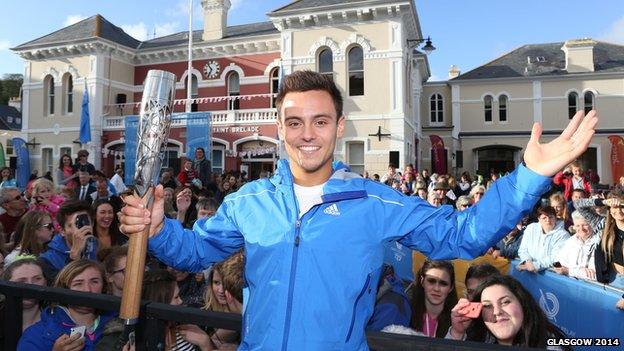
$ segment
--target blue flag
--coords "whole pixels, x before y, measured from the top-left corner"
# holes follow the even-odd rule
[[[25,140],[18,138],[13,138],[13,145],[14,151],[17,156],[16,177],[17,184],[20,190],[24,190],[28,182],[30,175],[30,171],[29,154],[27,146]]]
[[[89,98],[88,89],[85,82],[85,87],[82,102],[82,107],[80,123],[80,134],[79,139],[81,144],[85,144],[91,141],[90,119],[89,112]]]
[[[174,115],[174,119],[186,119],[187,127],[187,151],[188,149],[187,157],[192,161],[195,157],[195,152],[196,148],[200,147],[204,148],[206,159],[211,160],[212,153],[211,150],[211,134],[210,125],[211,113],[207,112],[196,112],[184,114]]]
[[[124,139],[125,137],[124,153],[125,157],[124,172],[124,181],[127,186],[133,184],[136,166],[136,159],[138,136],[138,128],[139,116],[126,116],[124,120],[125,134]]]

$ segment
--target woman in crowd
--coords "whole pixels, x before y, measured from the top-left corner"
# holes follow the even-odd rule
[[[227,178],[225,179],[227,180],[222,181],[221,186],[215,195],[215,200],[217,200],[217,203],[220,204],[222,203],[224,198],[231,193],[232,193],[236,190],[233,190],[232,185],[232,184],[228,179],[233,178],[231,177]]]
[[[525,230],[518,252],[519,257],[522,263],[516,266],[517,270],[522,271],[537,272],[552,267],[560,250],[570,236],[568,232],[563,229],[563,222],[556,219],[556,210],[548,205],[547,207],[538,207],[537,212],[538,222],[529,224]]]
[[[411,327],[415,330],[424,334],[425,336],[442,338],[446,335],[451,324],[451,309],[457,304],[457,297],[454,284],[455,278],[454,269],[451,263],[447,261],[432,261],[426,260],[422,267],[416,279],[412,294],[412,306]]]
[[[466,171],[461,174],[459,181],[457,183],[457,189],[456,187],[455,192],[458,196],[465,195],[469,195],[471,188],[472,178],[471,180],[470,174]]]
[[[185,228],[192,228],[193,225],[197,218],[196,206],[197,200],[190,187],[185,187],[177,189],[175,196],[176,211],[177,220],[180,221]]]
[[[119,226],[118,219],[114,211],[114,207],[108,199],[99,199],[94,202],[92,206],[94,221],[93,227],[95,232],[94,234],[98,240],[98,249],[106,249],[112,246],[119,246],[124,244],[128,240],[119,230]]]
[[[547,344],[547,338],[564,338],[565,336],[555,325],[550,322],[540,307],[527,290],[516,280],[510,276],[500,275],[495,275],[488,278],[477,287],[472,301],[482,302],[482,310],[480,316],[473,320],[460,312],[470,302],[466,299],[461,299],[453,309],[451,314],[452,326],[448,331],[447,338],[484,342],[485,343],[556,350],[566,349],[558,346],[550,348]]]
[[[401,192],[404,194],[409,196],[413,194],[416,190],[416,181],[412,172],[406,172],[403,177],[403,180],[401,186]]]
[[[53,183],[47,179],[43,178],[39,178],[33,182],[32,189],[32,195],[29,209],[30,211],[37,210],[47,212],[52,218],[54,222],[54,228],[57,230],[61,229],[56,221],[56,216],[65,199],[64,197],[56,194],[55,188]]]
[[[0,188],[7,187],[17,187],[17,183],[15,179],[12,174],[12,171],[10,167],[3,167],[0,171]]]
[[[607,283],[619,288],[624,288],[624,207],[624,194],[620,192],[612,192],[607,195],[607,200],[602,202],[609,207],[606,218],[599,249],[595,252],[596,279],[600,282]],[[621,308],[624,308],[623,304]]]
[[[64,186],[65,187],[70,189],[74,189],[77,185],[78,172],[74,172],[73,162],[70,156],[66,154],[61,156],[58,169],[56,171],[56,186],[60,188]]]
[[[473,198],[474,204],[478,203],[480,201],[484,194],[486,190],[485,186],[481,185],[475,185],[470,191],[469,195]]]
[[[13,282],[45,286],[46,282],[41,265],[40,265],[35,257],[31,256],[27,256],[25,257],[20,257],[20,259],[7,266],[2,275],[2,280]],[[39,300],[33,299],[22,299],[22,331],[26,330],[27,328],[36,323],[41,319],[41,309]]]
[[[45,350],[92,350],[101,338],[104,327],[112,317],[111,313],[102,314],[90,307],[68,305],[66,306],[54,305],[44,309],[41,315],[41,320],[25,330],[18,344],[18,351]],[[80,259],[70,263],[60,271],[54,283],[54,287],[84,292],[101,293],[105,292],[105,273],[101,265],[97,262],[84,259]],[[83,338],[78,335],[70,336],[71,328],[84,325],[86,329]]]
[[[589,223],[585,219],[580,212],[574,211],[571,216],[574,224],[575,234],[566,241],[559,254],[556,260],[560,263],[559,266],[553,269],[559,274],[591,280],[595,280],[595,251],[600,241],[599,236],[595,234]]]
[[[426,182],[422,180],[416,183],[416,187],[415,194],[416,195],[425,201],[427,201],[427,196],[428,194],[427,189],[428,187]]]
[[[158,269],[146,271],[144,279],[142,298],[154,302],[165,303],[176,306],[182,305],[182,301],[179,295],[179,289],[174,275],[166,270]],[[209,336],[200,328],[194,325],[184,325],[176,327],[170,323],[166,328],[165,339],[165,350],[212,350],[212,345]]]
[[[458,211],[463,211],[467,209],[471,206],[472,206],[472,198],[469,198],[471,197],[464,195],[460,195],[455,204]]]
[[[9,265],[21,255],[30,255],[37,257],[47,249],[47,243],[51,241],[54,234],[52,219],[48,213],[39,211],[29,211],[17,223],[15,231],[15,238],[20,242],[15,248],[5,259],[5,263]]]
[[[550,206],[554,208],[556,212],[556,217],[558,221],[564,221],[564,229],[568,230],[569,228],[573,226],[573,223],[569,213],[567,203],[562,193],[558,192],[551,195],[549,199]]]
[[[104,259],[104,265],[107,283],[107,289],[110,294],[114,296],[121,297],[122,295],[125,276],[126,262],[128,250],[127,246],[116,246],[111,249],[109,254]],[[114,318],[106,325],[103,331],[103,335],[100,341],[96,346],[96,351],[100,351],[121,350],[123,345],[122,335],[124,328],[123,320],[119,318]]]
[[[228,306],[222,281],[222,269],[225,261],[214,264],[208,276],[208,286],[204,297],[205,303],[203,307],[204,310],[215,312],[220,312],[233,313]],[[209,328],[208,331],[212,342],[217,348],[224,344],[237,344],[240,340],[240,332],[224,329],[219,329]]]

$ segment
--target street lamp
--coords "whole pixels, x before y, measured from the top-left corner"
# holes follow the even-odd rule
[[[427,55],[431,53],[432,51],[436,49],[432,44],[431,38],[427,37],[426,39],[422,38],[411,39],[407,39],[407,44],[409,48],[410,44],[417,43],[414,46],[415,49],[419,44],[425,42],[425,46],[422,47],[422,49]]]

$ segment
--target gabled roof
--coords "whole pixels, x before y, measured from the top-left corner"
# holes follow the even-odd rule
[[[331,6],[348,5],[355,3],[364,2],[370,2],[370,0],[296,0],[287,5],[277,9],[270,12],[269,15],[278,15],[282,13],[287,12],[305,9],[314,9],[314,8]]]
[[[72,42],[78,42],[95,38],[103,38],[130,48],[137,48],[141,42],[125,32],[121,28],[116,26],[107,20],[102,16],[98,14],[44,36],[22,44],[12,49],[19,50],[42,46],[48,46],[52,44],[59,43],[66,44]]]
[[[564,42],[525,45],[506,54],[484,65],[480,66],[451,80],[453,81],[475,79],[508,78],[538,76],[550,76],[576,74],[566,72],[565,54],[562,49]],[[602,42],[598,42],[594,47],[594,68],[597,73],[624,72],[624,46]]]
[[[236,38],[248,36],[254,36],[268,34],[275,34],[279,32],[271,22],[260,22],[256,23],[246,24],[241,25],[229,26],[226,29],[224,39],[231,38]],[[142,42],[139,46],[140,49],[156,48],[166,46],[173,46],[188,43],[188,32],[186,31]],[[193,42],[201,42],[202,38],[203,30],[193,30]]]

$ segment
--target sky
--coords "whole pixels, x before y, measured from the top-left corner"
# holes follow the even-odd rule
[[[429,80],[445,80],[450,66],[454,63],[463,73],[473,69],[525,44],[557,42],[585,37],[624,45],[624,3],[620,0],[599,0],[590,2],[585,0],[415,0],[424,38],[430,36],[437,49],[428,56],[432,76]],[[7,73],[23,73],[23,64],[20,57],[13,53],[10,48],[45,35],[85,18],[99,13],[137,39],[152,38],[155,31],[157,37],[188,29],[188,0],[79,0],[42,1],[38,0],[2,0],[2,10],[0,14],[0,76]],[[290,0],[231,0],[232,6],[227,20],[229,25],[267,21],[266,13],[287,4]],[[194,0],[194,29],[202,29],[202,18],[200,0]]]

